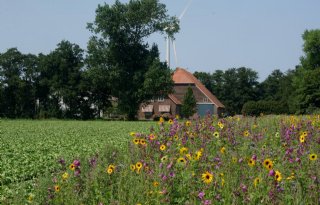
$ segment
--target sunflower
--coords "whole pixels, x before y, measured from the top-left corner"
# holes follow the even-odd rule
[[[220,136],[219,132],[215,131],[213,134],[213,135],[215,138],[219,138],[219,134]]]
[[[136,165],[132,164],[130,166],[131,171],[134,171],[136,167],[134,166]]]
[[[163,143],[160,147],[160,150],[163,151],[167,148],[166,147]]]
[[[63,181],[64,180],[67,180],[69,177],[69,175],[66,171],[62,176]]]
[[[141,145],[146,145],[146,140],[144,139],[140,139],[139,142]]]
[[[185,124],[188,128],[191,124],[191,121],[186,121]]]
[[[115,170],[115,165],[111,164],[108,166],[108,170],[109,169]]]
[[[134,137],[135,135],[136,137],[136,133],[134,132],[130,132],[130,136]]]
[[[181,117],[179,115],[175,115],[175,119],[179,120],[178,119]]]
[[[218,125],[220,128],[221,129],[225,128],[224,127],[224,124],[219,121],[218,124]]]
[[[263,163],[264,166],[269,170],[271,170],[273,166],[273,162],[269,159],[265,159]]]
[[[213,176],[210,172],[206,171],[206,172],[202,174],[202,181],[207,184],[211,183],[213,179]]]
[[[251,167],[255,166],[255,160],[251,158],[251,159],[248,160],[248,165]]]
[[[168,160],[168,156],[163,156],[161,159],[162,164],[163,163],[167,161]]]
[[[59,185],[55,185],[54,188],[55,192],[59,192],[60,190],[60,186]]]
[[[133,143],[137,145],[138,143],[139,145],[140,141],[138,138],[134,138],[136,139],[133,139]]]
[[[291,174],[292,175],[286,178],[287,180],[291,180],[295,178],[293,171]]]
[[[305,131],[301,133],[302,136],[303,134],[306,138],[308,134],[308,133],[309,132]]]
[[[73,163],[69,165],[69,169],[73,171],[74,171],[76,167]]]
[[[186,164],[186,159],[182,157],[181,157],[177,159],[177,163],[180,164]]]
[[[173,120],[171,119],[167,122],[171,125],[173,124]]]
[[[162,117],[159,118],[159,123],[163,123],[164,122],[164,118]]]
[[[236,157],[232,157],[232,162],[235,163],[237,162],[237,158]]]
[[[276,171],[275,174],[275,180],[279,182],[282,180],[282,177],[280,172],[278,171]]]
[[[188,160],[191,160],[192,158],[191,154],[187,153],[189,154],[184,155],[186,156]]]
[[[309,160],[313,161],[316,160],[317,160],[317,155],[313,153],[314,154],[310,154],[309,156]]]
[[[305,137],[307,136],[303,135],[300,135],[300,143],[304,143],[305,141]]]
[[[176,142],[179,138],[180,137],[176,134],[175,136],[174,134],[174,140],[176,140]]]
[[[222,147],[220,150],[221,153],[224,154],[226,149],[225,147]]]
[[[143,166],[141,162],[137,162],[135,166],[137,170],[140,170],[142,167]]]
[[[262,180],[258,177],[254,179],[254,186],[256,187],[261,181]]]
[[[200,150],[196,152],[195,156],[195,160],[199,160],[200,159],[202,155],[202,151]]]
[[[247,130],[243,132],[243,136],[248,137],[250,134],[248,130]]]
[[[111,175],[112,174],[114,170],[110,168],[106,168],[108,169],[106,170],[109,175]]]
[[[188,148],[184,147],[182,147],[179,151],[181,156],[182,155],[183,155],[187,153],[188,152]]]
[[[154,188],[155,187],[159,186],[159,182],[155,181],[153,183]]]

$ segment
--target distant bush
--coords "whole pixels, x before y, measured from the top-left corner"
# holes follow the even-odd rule
[[[261,113],[266,114],[283,114],[288,113],[288,106],[284,103],[276,101],[266,101],[263,100],[259,101],[250,101],[244,104],[242,110],[242,114],[244,115],[257,116],[261,114]]]

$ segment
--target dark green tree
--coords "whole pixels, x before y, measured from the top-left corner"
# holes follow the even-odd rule
[[[293,94],[295,98],[294,102],[295,102],[297,113],[311,113],[320,110],[320,83],[319,79],[320,69],[320,30],[306,30],[302,36],[304,41],[303,50],[305,54],[301,59],[301,66],[298,66],[296,70],[296,74],[293,80],[293,86],[295,91]]]
[[[184,97],[181,109],[182,116],[186,118],[188,118],[194,114],[195,112],[196,114],[196,100],[193,94],[193,92],[191,87],[188,87],[187,91]]]
[[[172,83],[169,68],[160,63],[156,46],[150,47],[145,41],[147,37],[154,33],[158,32],[163,33],[164,31],[168,32],[171,36],[179,30],[178,21],[175,17],[171,17],[166,14],[167,11],[164,4],[160,4],[158,0],[132,0],[127,3],[121,3],[117,0],[111,7],[107,4],[99,5],[96,11],[96,17],[94,23],[88,24],[88,28],[95,34],[90,40],[88,44],[88,54],[90,58],[88,69],[96,69],[105,70],[107,81],[110,86],[110,94],[118,99],[118,106],[122,112],[126,113],[130,120],[134,119],[140,104],[150,99],[150,76],[158,71],[165,74],[166,79],[159,78],[152,76],[153,82],[152,90],[155,91],[152,96],[165,95],[172,91]],[[95,61],[99,63],[91,63]]]
[[[1,115],[12,118],[21,117],[33,117],[35,114],[35,82],[37,61],[37,57],[31,54],[27,55],[23,54],[15,48],[10,48],[4,53],[0,55],[0,76],[1,94],[2,98],[1,102],[0,111]]]

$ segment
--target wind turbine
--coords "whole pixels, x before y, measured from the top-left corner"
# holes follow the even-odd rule
[[[178,63],[176,48],[175,40],[170,36],[168,30],[170,29],[174,29],[174,27],[167,27],[163,30],[167,31],[166,44],[166,61],[169,68],[170,68],[170,44],[171,42],[173,47],[175,59],[176,66]],[[179,17],[178,20],[181,21],[186,12],[190,6],[193,0],[189,0],[188,4],[187,4],[182,12]]]

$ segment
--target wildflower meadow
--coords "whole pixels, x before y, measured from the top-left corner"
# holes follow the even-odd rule
[[[118,145],[102,138],[94,138],[89,132],[87,138],[80,138],[84,144],[90,144],[90,138],[103,145],[85,155],[72,155],[57,151],[59,156],[54,155],[48,159],[52,168],[33,178],[29,184],[19,183],[15,191],[21,194],[2,195],[2,204],[94,204],[101,205],[112,204],[116,205],[129,204],[203,204],[207,205],[214,204],[320,204],[320,115],[312,116],[274,116],[248,117],[238,116],[219,119],[210,115],[204,118],[191,120],[181,120],[177,118],[165,121],[161,117],[159,122],[139,122],[141,126],[132,126],[119,130],[114,130],[114,140],[123,140]],[[68,138],[63,138],[57,148],[82,153],[67,143]],[[72,135],[79,135],[78,130],[73,130]],[[1,159],[1,170],[5,167]],[[8,161],[9,156],[1,157]],[[87,122],[91,125],[96,122]],[[40,164],[44,161],[35,161]]]

